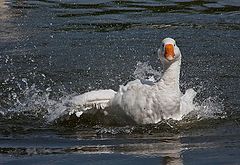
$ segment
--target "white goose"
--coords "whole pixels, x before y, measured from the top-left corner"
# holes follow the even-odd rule
[[[176,120],[180,120],[182,116],[190,112],[193,108],[193,100],[197,92],[191,89],[186,91],[185,95],[182,94],[179,88],[179,82],[181,59],[181,54],[180,50],[177,46],[175,40],[171,38],[165,38],[162,42],[162,47],[158,50],[158,54],[163,65],[163,75],[161,79],[157,82],[152,85],[144,84],[138,79],[130,82],[124,86],[120,86],[119,90],[120,91],[116,92],[110,89],[108,90],[100,90],[88,92],[78,96],[76,96],[70,101],[78,107],[77,113],[75,109],[74,111],[78,116],[82,114],[85,110],[93,108],[102,109],[109,106],[118,106],[129,116],[137,123],[142,124],[157,123],[163,119],[167,119],[171,118]]]

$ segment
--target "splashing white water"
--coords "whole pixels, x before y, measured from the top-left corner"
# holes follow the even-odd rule
[[[47,122],[51,122],[57,119],[62,117],[64,115],[72,115],[74,114],[79,117],[84,113],[88,113],[88,109],[84,109],[80,108],[73,104],[72,105],[73,98],[77,94],[66,94],[62,97],[57,99],[52,99],[49,97],[51,92],[51,88],[48,88],[44,91],[38,89],[34,84],[29,87],[26,79],[21,79],[25,84],[25,88],[21,87],[22,93],[21,99],[16,93],[11,93],[11,98],[15,100],[13,106],[7,110],[7,114],[8,113],[15,112],[20,113],[25,112],[29,112],[33,113],[37,115],[41,114],[43,118],[45,118]],[[224,112],[224,107],[222,103],[218,101],[216,97],[206,98],[203,102],[199,103],[193,101],[197,93],[192,89],[188,89],[185,93],[181,99],[181,107],[183,110],[181,119],[184,119],[186,117],[195,118],[198,120],[209,118],[214,118],[223,117]],[[149,78],[154,77],[154,79],[150,81],[154,82],[161,78],[161,73],[155,70],[150,66],[146,63],[138,62],[136,69],[133,74],[135,78],[137,78],[143,81],[147,79],[149,81]],[[108,115],[108,111],[103,111],[104,115]],[[0,114],[5,114],[6,112],[5,110]],[[99,108],[104,110],[104,107]]]
[[[10,92],[8,98],[13,104],[7,109],[1,109],[1,114],[10,116],[15,115],[24,114],[33,116],[38,117],[46,118],[47,120],[52,121],[57,118],[61,116],[62,115],[60,114],[65,112],[67,108],[65,104],[69,99],[71,95],[66,95],[56,100],[52,99],[50,99],[50,93],[52,92],[51,87],[46,88],[45,90],[41,90],[37,88],[35,84],[30,85],[29,87],[28,80],[24,78],[20,81],[15,83],[17,84],[16,85],[20,91],[21,92]]]
[[[163,74],[159,71],[153,69],[151,65],[150,65],[146,62],[138,62],[136,66],[136,68],[133,74],[133,77],[136,79],[142,80],[144,81],[149,80],[155,82],[161,79],[162,75]]]
[[[196,118],[198,120],[204,119],[208,119],[225,118],[226,116],[226,112],[224,112],[224,106],[222,102],[218,101],[217,97],[210,97],[205,99],[200,103],[195,103],[194,105],[194,109],[184,116],[184,117],[191,118]]]

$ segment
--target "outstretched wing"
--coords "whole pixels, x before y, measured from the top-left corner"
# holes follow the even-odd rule
[[[111,101],[114,97],[116,93],[116,92],[110,89],[106,90],[101,90],[91,91],[77,96],[73,97],[70,101],[78,110],[85,111],[85,110],[94,108],[99,109],[103,109],[109,106],[110,104],[110,99]]]

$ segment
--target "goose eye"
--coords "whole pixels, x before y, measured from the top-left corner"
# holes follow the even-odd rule
[[[164,44],[162,44],[163,49],[164,48]]]

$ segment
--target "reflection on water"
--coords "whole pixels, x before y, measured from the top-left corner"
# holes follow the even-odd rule
[[[54,164],[58,164],[58,161],[65,163],[70,161],[86,163],[90,161],[94,164],[113,163],[120,161],[125,164],[142,164],[141,161],[146,160],[150,163],[168,165],[195,164],[203,164],[207,163],[212,164],[216,163],[221,164],[234,164],[239,161],[239,135],[235,132],[240,130],[234,126],[229,125],[229,126],[216,129],[212,129],[192,131],[182,136],[162,136],[159,134],[150,135],[144,134],[128,134],[111,137],[112,136],[100,135],[103,137],[95,137],[87,130],[76,133],[71,132],[71,134],[66,132],[60,135],[56,135],[51,132],[37,132],[29,136],[7,137],[1,137],[0,140],[5,142],[0,145],[0,163],[13,163],[16,161],[30,163],[33,161],[38,161],[44,164],[50,161]],[[236,128],[234,132],[233,126]]]
[[[1,44],[0,48],[2,45],[4,49],[5,46],[4,43],[15,42],[17,39],[18,41],[19,33],[20,33],[17,27],[20,24],[15,24],[13,23],[14,17],[16,17],[21,13],[17,12],[12,12],[9,6],[10,2],[4,0],[0,0],[0,32]]]
[[[0,10],[1,8],[0,13],[0,19],[6,19],[6,15],[4,13],[7,9],[7,5],[5,4],[5,0],[0,0]]]
[[[0,151],[0,158],[1,154],[6,155],[26,156],[29,155],[33,156],[36,155],[47,155],[51,154],[55,155],[62,154],[79,154],[92,155],[93,157],[97,154],[120,154],[128,156],[151,157],[157,159],[161,156],[160,164],[169,165],[179,165],[183,164],[182,151],[182,144],[180,143],[180,139],[173,137],[152,138],[150,137],[142,138],[134,137],[134,139],[128,138],[119,138],[93,139],[90,141],[81,139],[77,140],[73,139],[64,139],[51,137],[54,139],[42,136],[44,137],[37,137],[18,139],[5,138],[5,144],[1,146]],[[26,146],[23,144],[28,141],[28,145]],[[59,142],[54,142],[54,140],[57,141]]]
[[[2,22],[6,20],[10,16],[8,12],[7,13],[8,7],[5,3],[5,0],[0,0],[0,21]],[[3,25],[5,24],[1,24],[0,35],[1,38],[4,38],[4,34],[5,36],[4,32],[4,28],[5,28],[7,27]]]

